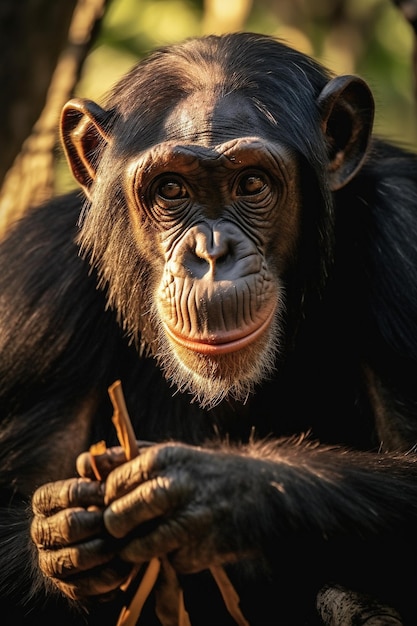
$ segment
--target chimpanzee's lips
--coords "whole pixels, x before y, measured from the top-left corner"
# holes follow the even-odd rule
[[[258,339],[270,325],[275,312],[275,307],[272,307],[267,316],[256,326],[252,326],[250,332],[243,333],[237,329],[230,333],[221,332],[211,334],[209,338],[195,340],[177,333],[173,329],[166,325],[164,325],[170,338],[183,347],[198,353],[208,356],[215,356],[235,352],[246,347]]]

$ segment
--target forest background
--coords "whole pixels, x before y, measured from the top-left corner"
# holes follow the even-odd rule
[[[24,211],[56,194],[70,190],[75,184],[64,161],[57,131],[60,112],[65,102],[72,96],[86,97],[101,102],[109,89],[127,70],[150,50],[191,36],[247,30],[273,35],[319,60],[337,74],[358,74],[367,80],[373,91],[377,105],[375,127],[376,133],[415,150],[417,142],[415,27],[417,23],[417,0],[4,0],[0,0],[0,233],[4,232]]]

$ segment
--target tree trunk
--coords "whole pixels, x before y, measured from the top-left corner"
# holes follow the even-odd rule
[[[0,83],[2,90],[0,105],[0,178],[3,182],[0,192],[0,233],[2,234],[8,225],[28,208],[51,197],[53,190],[54,155],[57,139],[59,115],[63,105],[71,96],[78,80],[83,63],[95,37],[105,10],[110,0],[62,0],[52,3],[48,0],[2,0],[0,10],[0,51],[3,61],[0,70]]]

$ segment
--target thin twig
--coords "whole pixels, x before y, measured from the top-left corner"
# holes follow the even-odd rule
[[[112,418],[120,444],[124,449],[127,461],[137,456],[139,452],[133,427],[128,413],[120,380],[116,380],[108,389],[109,394],[114,410]],[[157,579],[160,569],[160,562],[158,558],[153,558],[149,563],[144,575],[129,605],[124,607],[121,612],[116,626],[134,626],[138,619],[145,603]],[[134,568],[129,578],[122,587],[124,591],[132,581],[137,572],[137,568]]]
[[[109,388],[108,392],[114,408],[112,420],[115,426],[119,441],[125,452],[127,461],[133,458],[139,454],[136,438],[127,409],[120,380],[116,380]],[[123,607],[116,626],[135,626],[148,596],[156,582],[161,568],[161,561],[156,557],[150,561],[137,590],[128,607]],[[210,571],[220,591],[227,610],[238,626],[250,626],[240,609],[239,605],[240,599],[222,566],[212,566]],[[188,614],[185,608],[182,589],[179,598],[178,626],[191,626]],[[122,587],[124,591],[137,573],[137,569],[134,569],[131,575]],[[95,445],[97,449],[96,454],[102,453],[103,441]],[[98,478],[98,473],[94,463],[93,468]]]
[[[238,626],[250,626],[240,609],[240,598],[222,566],[211,566],[210,571],[221,593],[223,600],[228,611],[235,621]]]
[[[113,405],[114,411],[112,419],[115,426],[119,441],[125,452],[127,460],[131,460],[138,455],[138,448],[136,438],[130,418],[128,413],[120,380],[116,380],[108,389],[109,395]]]

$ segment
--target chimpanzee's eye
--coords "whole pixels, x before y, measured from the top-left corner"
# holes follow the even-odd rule
[[[166,200],[177,200],[185,198],[189,196],[187,189],[181,179],[170,177],[166,177],[161,180],[156,189],[156,193],[161,199]]]
[[[249,196],[258,194],[264,191],[267,187],[268,183],[265,176],[259,172],[254,173],[248,173],[243,175],[240,179],[237,188],[237,195],[242,196]]]

